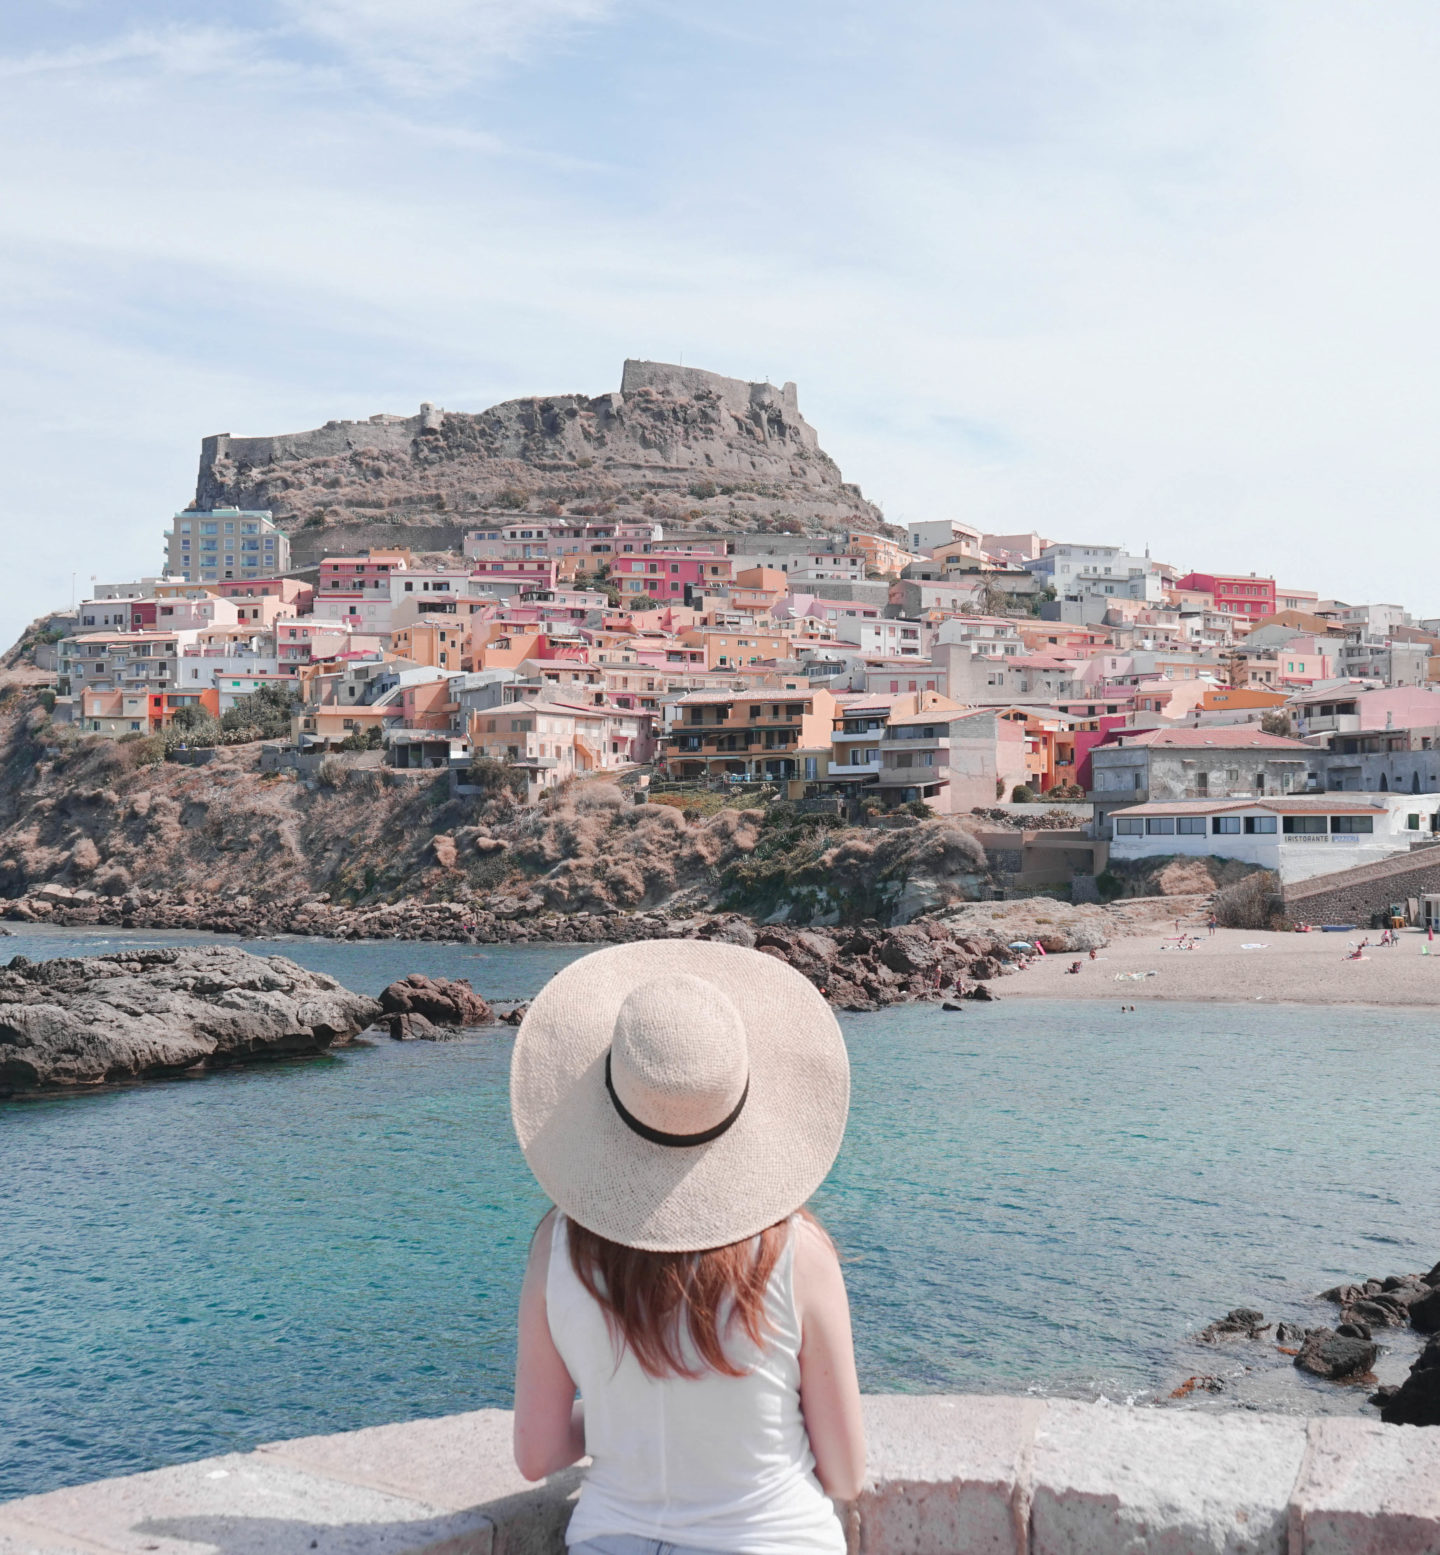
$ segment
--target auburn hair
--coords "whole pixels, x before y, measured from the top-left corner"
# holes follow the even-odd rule
[[[708,1370],[738,1378],[748,1373],[726,1354],[725,1338],[738,1326],[757,1347],[771,1329],[764,1307],[766,1289],[789,1236],[788,1221],[782,1221],[743,1241],[696,1252],[657,1252],[631,1248],[611,1241],[569,1219],[567,1226],[570,1262],[578,1279],[604,1312],[619,1353],[628,1347],[648,1376],[698,1378]],[[682,1324],[698,1362],[688,1361],[682,1343]],[[818,1225],[806,1209],[799,1214]]]

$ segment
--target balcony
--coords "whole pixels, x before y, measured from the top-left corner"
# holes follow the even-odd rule
[[[947,766],[926,766],[903,768],[880,765],[875,778],[877,786],[884,788],[898,788],[909,787],[924,788],[949,782],[949,771]]]
[[[828,763],[827,776],[832,779],[851,779],[878,775],[882,769],[882,764],[878,759],[872,762],[858,763],[842,763],[832,762]],[[916,769],[905,769],[911,771]]]

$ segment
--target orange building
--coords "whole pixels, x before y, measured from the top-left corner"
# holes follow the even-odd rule
[[[729,628],[697,628],[681,634],[681,645],[704,648],[706,669],[727,668],[769,660],[790,658],[793,652],[792,640],[787,633],[755,627],[737,630]]]
[[[815,781],[829,769],[836,700],[828,690],[784,691],[772,687],[741,692],[695,692],[675,703],[675,721],[661,744],[661,760],[672,775],[684,778],[733,777],[748,780],[770,779]]]
[[[865,560],[866,570],[875,572],[885,577],[898,578],[905,566],[915,559],[913,554],[902,545],[884,536],[867,532],[849,532],[846,536],[846,547],[849,552],[861,554]]]
[[[177,710],[196,708],[213,718],[219,717],[219,692],[214,687],[187,691],[103,690],[87,687],[81,690],[79,726],[87,733],[96,733],[118,738],[127,734],[148,734],[158,732],[170,726]]]
[[[1200,706],[1202,711],[1265,710],[1281,707],[1290,700],[1290,692],[1273,691],[1257,687],[1224,687],[1216,686],[1207,689],[1202,698]]]
[[[468,624],[447,616],[443,618],[444,624],[417,621],[394,632],[391,639],[392,653],[416,665],[457,670],[461,669],[469,635]]]

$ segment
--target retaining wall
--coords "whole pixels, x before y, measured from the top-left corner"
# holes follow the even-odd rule
[[[1440,845],[1429,845],[1389,860],[1284,886],[1283,897],[1286,915],[1293,921],[1316,923],[1353,922],[1367,927],[1373,916],[1395,902],[1440,891]]]
[[[871,1397],[864,1400],[871,1466],[866,1489],[843,1513],[854,1555],[1089,1555],[1436,1555],[1440,1550],[1440,1430],[1387,1426],[1353,1417],[1304,1419],[1239,1413],[1213,1414],[1007,1397]],[[0,1504],[0,1555],[332,1555],[549,1555],[559,1551],[581,1472],[569,1470],[538,1486],[526,1486],[512,1466],[508,1412],[488,1410],[293,1442]]]

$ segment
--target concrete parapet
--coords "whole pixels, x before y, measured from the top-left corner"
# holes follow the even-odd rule
[[[851,1549],[859,1555],[1107,1555],[1120,1551],[1175,1555],[1436,1555],[1440,1550],[1440,1432],[1349,1418],[1301,1419],[1247,1414],[1209,1414],[1006,1397],[872,1397],[865,1400],[871,1466],[866,1489],[845,1514]],[[581,1474],[573,1469],[534,1487],[523,1482],[511,1461],[509,1413],[485,1411],[293,1441],[0,1505],[0,1555],[363,1555],[550,1555],[559,1550]]]

